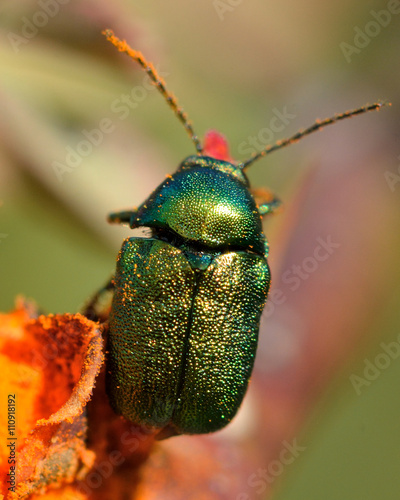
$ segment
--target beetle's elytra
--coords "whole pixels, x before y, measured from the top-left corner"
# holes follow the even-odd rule
[[[287,139],[266,148],[245,162],[237,164],[230,161],[222,138],[214,133],[209,134],[203,147],[195,134],[187,117],[154,69],[139,52],[134,51],[107,30],[105,35],[119,50],[127,53],[142,66],[184,125],[197,149],[197,155],[186,158],[174,174],[168,177],[139,208],[111,214],[110,221],[129,224],[131,228],[145,227],[151,230],[151,238],[132,237],[124,241],[118,257],[115,276],[106,289],[113,289],[113,299],[108,323],[107,364],[106,386],[111,405],[115,411],[134,423],[157,431],[159,439],[178,434],[208,433],[223,428],[235,415],[245,394],[255,359],[260,319],[270,285],[270,274],[267,261],[268,247],[262,228],[261,217],[274,211],[279,202],[273,198],[257,204],[250,189],[244,170],[257,159],[327,125],[348,117],[382,107],[380,102],[321,121]],[[100,292],[88,309],[92,311]]]

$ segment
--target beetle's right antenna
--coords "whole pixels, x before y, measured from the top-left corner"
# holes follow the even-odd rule
[[[247,160],[238,164],[238,168],[244,170],[260,158],[272,152],[296,142],[305,136],[317,131],[328,125],[330,125],[344,119],[371,111],[380,109],[382,106],[391,105],[390,103],[379,101],[378,102],[339,114],[334,115],[333,117],[322,120],[318,120],[311,126],[298,132],[291,137],[278,141],[274,144],[267,146],[259,152],[255,154]]]
[[[139,63],[141,67],[145,70],[148,75],[174,112],[185,128],[192,141],[194,144],[198,154],[201,154],[203,149],[198,137],[195,133],[185,111],[179,105],[175,96],[166,89],[165,82],[158,74],[152,63],[149,63],[144,57],[141,52],[134,50],[125,42],[116,37],[111,29],[107,29],[102,32],[106,37],[118,50],[127,54],[134,60]]]

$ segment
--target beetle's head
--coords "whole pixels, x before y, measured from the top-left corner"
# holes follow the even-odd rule
[[[244,171],[240,168],[237,165],[229,153],[228,143],[225,137],[217,131],[211,130],[206,133],[204,140],[204,146],[201,154],[197,155],[192,155],[186,158],[181,164],[178,171],[185,170],[194,166],[211,167],[225,173],[233,176],[249,189],[249,181]]]

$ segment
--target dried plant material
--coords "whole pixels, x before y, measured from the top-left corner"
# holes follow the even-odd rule
[[[4,497],[11,499],[24,498],[33,493],[43,494],[49,486],[58,488],[57,498],[69,498],[71,490],[70,486],[63,494],[65,485],[85,476],[94,461],[94,453],[86,448],[87,419],[85,407],[91,396],[95,381],[103,361],[102,338],[97,325],[79,314],[49,315],[31,319],[36,314],[21,301],[14,312],[0,316],[0,363],[4,370],[0,385],[1,401],[9,401],[9,414],[1,417],[0,428],[2,448],[0,458],[0,490]],[[15,458],[12,465],[9,461],[11,446],[15,446]],[[10,467],[14,467],[15,474],[10,476]],[[7,448],[6,443],[13,443]]]

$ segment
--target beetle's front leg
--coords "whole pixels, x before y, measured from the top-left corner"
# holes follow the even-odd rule
[[[96,293],[85,306],[82,312],[82,314],[92,321],[99,321],[103,323],[108,320],[115,288],[113,277],[109,282]]]
[[[256,189],[251,189],[251,193],[253,194],[255,200],[258,205],[259,212],[261,216],[273,213],[278,209],[282,202],[276,197],[271,192],[266,189],[262,188],[258,188]]]
[[[138,210],[137,208],[133,208],[135,209],[116,212],[114,212],[108,215],[108,222],[112,223],[125,224],[130,224],[131,220],[137,216]]]
[[[259,212],[261,216],[262,216],[273,213],[280,207],[282,203],[279,199],[274,197],[271,201],[265,202],[260,205],[259,206]]]

